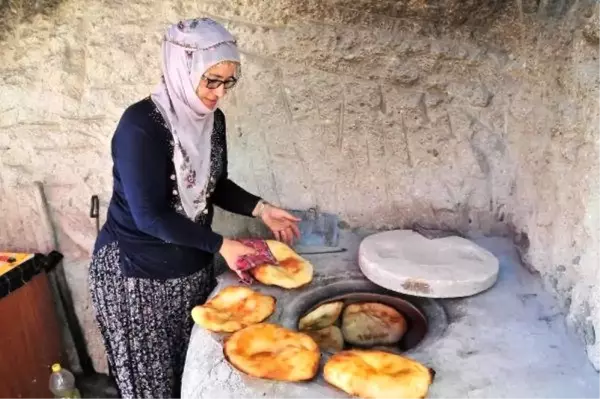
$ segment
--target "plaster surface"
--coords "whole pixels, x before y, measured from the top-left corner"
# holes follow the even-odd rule
[[[512,243],[503,238],[485,238],[474,241],[495,255],[500,260],[500,273],[496,285],[483,293],[468,298],[438,300],[446,310],[449,324],[436,338],[414,348],[406,354],[435,369],[437,374],[428,398],[456,397],[486,398],[495,397],[557,398],[561,397],[592,398],[600,394],[597,373],[587,359],[584,349],[573,334],[566,330],[560,309],[551,295],[544,291],[538,278],[523,268]],[[218,397],[222,398],[257,397],[348,397],[326,384],[320,376],[310,383],[288,383],[269,381],[250,377],[233,369],[222,355],[222,334],[213,334],[195,325],[192,334],[183,377],[182,398]],[[356,254],[358,238],[346,235],[345,242],[350,251],[343,254],[308,256],[316,270],[315,282],[303,290],[302,295],[309,295],[312,287],[322,286],[333,280],[346,280],[359,277]],[[298,293],[255,284],[254,289],[276,295],[278,308],[269,320],[275,322],[286,320],[285,313]],[[231,272],[226,272],[219,277],[219,285],[213,293],[238,282]]]

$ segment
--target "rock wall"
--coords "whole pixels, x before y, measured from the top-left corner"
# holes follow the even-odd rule
[[[231,174],[241,185],[273,202],[295,208],[314,206],[340,214],[347,226],[383,229],[423,224],[430,227],[455,229],[465,234],[513,235],[530,270],[539,274],[564,307],[567,323],[581,338],[596,369],[600,367],[595,331],[600,327],[598,269],[598,4],[585,2],[489,1],[293,1],[261,2],[246,0],[200,1],[69,1],[34,2],[40,9],[30,10],[26,1],[0,3],[2,13],[0,57],[0,206],[7,229],[0,231],[0,245],[5,248],[43,250],[53,246],[39,229],[39,208],[31,195],[36,180],[44,183],[72,291],[97,369],[105,370],[102,345],[94,325],[87,290],[87,263],[96,232],[88,214],[90,195],[99,194],[103,214],[111,193],[110,137],[124,107],[148,94],[159,77],[159,43],[165,25],[181,18],[209,15],[221,21],[237,36],[243,53],[243,78],[223,106],[227,116]],[[214,227],[233,235],[256,231],[256,225],[243,218],[219,213]]]

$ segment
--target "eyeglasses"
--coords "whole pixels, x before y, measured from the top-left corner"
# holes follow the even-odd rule
[[[237,81],[237,78],[233,77],[230,78],[224,81],[223,80],[213,79],[207,77],[203,75],[201,79],[206,80],[206,87],[209,89],[216,89],[222,85],[223,84],[225,89],[229,89],[236,85]]]

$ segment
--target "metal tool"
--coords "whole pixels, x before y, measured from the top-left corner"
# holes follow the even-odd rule
[[[94,195],[91,197],[90,212],[90,218],[91,218],[95,219],[96,229],[96,235],[98,235],[100,229],[99,222],[99,199],[98,195]]]
[[[338,216],[332,213],[320,212],[316,206],[307,210],[290,210],[290,213],[300,218],[299,227],[301,235],[299,239],[294,243],[294,249],[298,254],[311,255],[345,252],[346,248],[340,248],[339,225],[340,221]]]
[[[92,195],[90,201],[90,212],[89,214],[90,218],[95,219],[96,235],[96,240],[100,231],[100,210],[99,199],[98,195]],[[112,369],[109,365],[108,370],[108,378],[112,380],[110,382],[114,384],[114,378]]]
[[[82,327],[77,316],[62,262],[62,254],[56,260],[57,266],[52,269],[48,274],[57,302],[57,311],[65,318],[70,336],[74,346],[80,366],[84,375],[89,375],[94,373],[93,363],[89,354],[87,348]],[[36,180],[33,185],[36,187],[36,199],[41,216],[41,223],[47,234],[53,251],[60,253],[60,247],[56,229],[51,216],[50,209],[46,196],[43,183]]]

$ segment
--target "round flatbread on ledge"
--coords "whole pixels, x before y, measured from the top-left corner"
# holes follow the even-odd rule
[[[284,243],[274,240],[265,240],[272,254],[278,261],[279,265],[268,265],[270,264],[261,265],[249,270],[250,274],[258,281],[263,284],[277,286],[288,289],[298,288],[311,282],[313,277],[313,265],[305,259],[298,255],[294,250]]]
[[[318,330],[334,325],[341,313],[344,305],[343,301],[336,301],[334,302],[330,302],[319,306],[304,316],[299,320],[298,329],[302,331],[309,330]]]
[[[402,314],[392,307],[381,303],[371,302],[349,304],[344,310],[342,318],[342,332],[346,341],[351,344],[363,347],[369,347],[379,345],[391,345],[399,342],[407,330],[407,323]]]
[[[323,374],[327,382],[350,395],[368,399],[375,398],[380,399],[425,398],[433,381],[435,373],[433,369],[427,367],[409,358],[383,351],[369,350],[349,350],[336,353],[325,364]]]
[[[310,380],[315,377],[318,371],[320,358],[320,351],[316,342],[306,334],[294,331],[269,323],[259,323],[245,328],[232,334],[224,343],[224,356],[231,365],[242,372],[251,376],[271,380],[294,382]]]
[[[274,312],[276,301],[274,297],[259,293],[247,287],[237,286],[231,286],[223,289],[214,297],[202,305],[195,306],[192,310],[192,317],[195,323],[208,330],[215,332],[234,332],[250,325],[259,323],[265,320]]]

